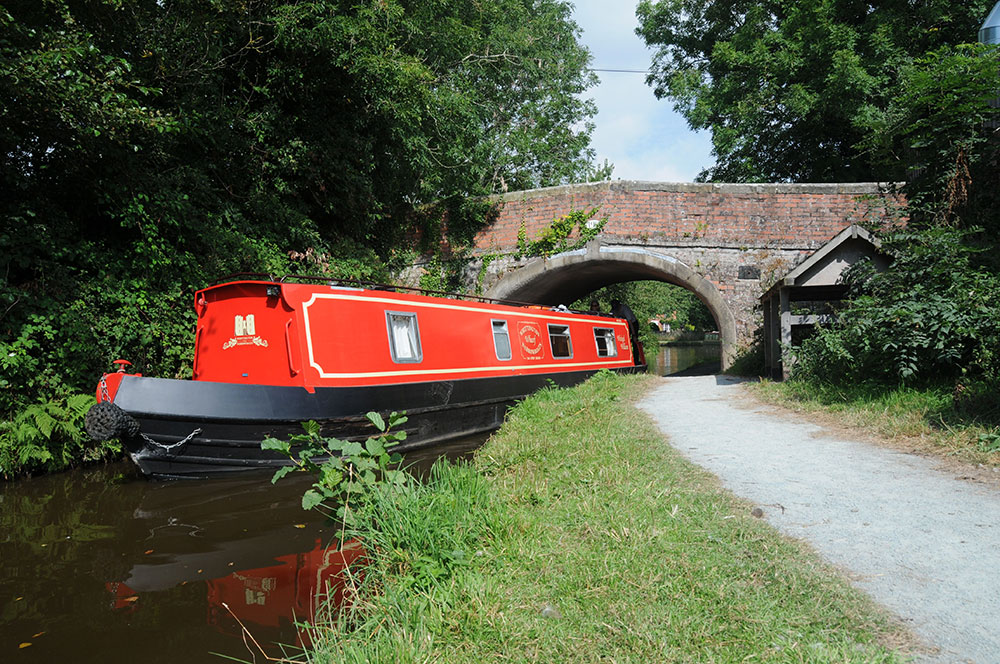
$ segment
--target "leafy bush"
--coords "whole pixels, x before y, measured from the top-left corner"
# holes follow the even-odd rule
[[[74,394],[65,398],[32,404],[24,408],[10,421],[0,422],[0,476],[7,478],[39,470],[56,470],[64,468],[77,460],[97,460],[122,452],[116,441],[94,442],[83,431],[83,419],[87,411],[95,402],[94,396],[87,394]]]
[[[514,255],[515,258],[542,256],[547,257],[564,252],[578,249],[584,246],[601,231],[608,221],[607,217],[594,221],[599,209],[595,207],[590,209],[573,210],[556,218],[546,227],[539,231],[535,239],[529,242],[524,222],[518,230],[517,249]]]
[[[406,431],[390,433],[390,429],[406,422],[406,417],[395,412],[391,413],[387,423],[378,413],[370,412],[366,416],[379,433],[362,443],[321,436],[319,424],[314,421],[303,422],[304,433],[285,440],[268,438],[261,442],[262,449],[278,451],[288,457],[292,464],[278,469],[273,475],[272,483],[292,472],[301,471],[313,474],[316,478],[312,487],[303,494],[302,509],[312,509],[324,505],[345,522],[354,525],[357,505],[364,503],[379,486],[387,485],[398,487],[406,483],[408,476],[402,471],[389,467],[401,461],[401,455],[389,452],[391,448],[406,438]]]
[[[870,382],[911,385],[957,382],[956,396],[997,402],[989,387],[1000,384],[1000,366],[995,350],[1000,339],[997,323],[1000,318],[1000,276],[981,263],[982,249],[977,246],[976,232],[934,228],[925,230],[895,232],[885,237],[883,247],[895,261],[887,271],[879,273],[862,264],[845,275],[851,286],[851,300],[832,325],[820,328],[799,347],[792,376],[829,382]]]

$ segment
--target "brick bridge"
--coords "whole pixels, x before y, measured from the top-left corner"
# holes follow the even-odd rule
[[[475,238],[475,253],[511,254],[516,247],[518,231],[523,226],[530,241],[556,218],[574,210],[599,208],[595,219],[607,217],[605,228],[584,248],[547,258],[513,259],[509,254],[488,262],[481,285],[488,296],[550,304],[569,303],[609,284],[638,280],[661,280],[692,290],[714,315],[722,338],[724,367],[729,365],[738,349],[751,343],[762,319],[754,310],[763,291],[851,223],[884,219],[895,201],[876,184],[721,184],[612,181],[509,193],[499,198],[502,205],[498,219]]]

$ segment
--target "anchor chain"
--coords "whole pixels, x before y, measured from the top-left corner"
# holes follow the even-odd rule
[[[196,428],[185,438],[173,444],[167,445],[157,442],[144,433],[140,433],[141,438],[148,443],[165,451],[169,451],[176,447],[181,446],[191,441],[196,436],[202,432],[202,428]]]
[[[102,376],[99,382],[99,389],[102,403],[94,407],[101,406],[106,403],[117,412],[131,421],[134,428],[130,431],[118,430],[112,430],[106,434],[103,430],[97,435],[91,434],[96,440],[105,440],[125,432],[129,435],[136,433],[147,443],[155,448],[168,452],[173,449],[184,445],[189,442],[196,436],[203,432],[202,428],[196,428],[187,436],[178,442],[168,445],[158,442],[139,430],[137,423],[129,417],[124,412],[117,409],[111,400],[106,381],[106,377]]]
[[[175,443],[168,445],[158,442],[139,430],[138,435],[147,443],[155,447],[168,452],[189,442],[196,436],[203,432],[202,428],[196,428],[187,436],[183,439]],[[99,388],[102,402],[112,403],[106,382],[106,377],[102,376],[99,383]]]

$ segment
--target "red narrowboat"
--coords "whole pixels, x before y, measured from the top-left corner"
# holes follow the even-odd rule
[[[87,417],[88,430],[95,439],[119,438],[126,442],[130,456],[146,474],[165,476],[199,475],[284,465],[288,459],[259,447],[262,439],[300,434],[302,421],[319,421],[324,435],[359,440],[373,433],[366,412],[405,411],[407,438],[400,451],[499,428],[508,407],[546,384],[574,385],[601,369],[629,372],[645,370],[634,317],[623,304],[612,314],[586,313],[473,298],[441,297],[421,291],[338,282],[312,283],[300,277],[297,281],[235,280],[202,289],[195,293],[197,321],[192,381],[156,378],[122,372],[104,374],[97,389],[98,403]]]

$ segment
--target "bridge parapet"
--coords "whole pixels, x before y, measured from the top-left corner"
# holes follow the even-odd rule
[[[475,246],[478,251],[511,250],[516,247],[518,232],[523,226],[529,240],[554,220],[572,210],[599,208],[598,216],[609,219],[600,235],[609,241],[644,244],[648,242],[660,244],[741,248],[790,247],[806,250],[815,249],[849,225],[885,218],[889,207],[899,202],[880,183],[816,184],[752,184],[666,183],[631,181],[608,181],[515,192],[498,197],[502,207],[496,222],[476,235]]]

